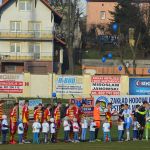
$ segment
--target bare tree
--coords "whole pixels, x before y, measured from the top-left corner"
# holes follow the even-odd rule
[[[55,27],[57,35],[64,38],[66,42],[66,46],[68,51],[69,63],[69,72],[73,74],[74,72],[74,61],[73,52],[74,48],[73,45],[75,38],[75,31],[76,27],[79,22],[81,16],[83,12],[83,8],[80,5],[80,3],[82,0],[49,0],[49,1],[53,7],[59,11],[63,16],[63,19],[61,25],[56,25]]]

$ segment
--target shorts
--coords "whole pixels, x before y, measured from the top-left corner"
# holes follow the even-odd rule
[[[95,121],[96,125],[96,128],[100,128],[100,121]]]
[[[137,120],[142,128],[144,128],[146,124],[146,122],[145,117],[141,116],[143,117],[139,116],[138,115]]]
[[[23,123],[24,131],[27,131],[28,129],[28,123]]]
[[[138,121],[141,127],[145,127],[146,123],[147,122],[143,119],[142,119]]]
[[[15,134],[17,130],[17,123],[10,123],[10,132],[11,134]]]
[[[55,123],[56,125],[56,129],[59,129],[61,125],[61,121],[59,120],[58,119]]]
[[[131,123],[132,122],[127,122],[129,123],[125,123],[125,129],[130,129]]]
[[[112,128],[112,120],[108,123],[110,123],[110,128]]]
[[[73,132],[73,122],[70,122],[70,132]]]

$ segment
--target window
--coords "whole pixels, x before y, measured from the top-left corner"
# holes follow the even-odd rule
[[[100,11],[100,18],[101,20],[105,20],[106,18],[106,12],[104,11]]]
[[[19,3],[19,10],[22,11],[31,11],[32,9],[32,1],[30,0],[20,0]]]
[[[11,43],[10,46],[10,52],[13,53],[19,53],[21,49],[21,47],[20,43]]]
[[[33,33],[35,37],[39,37],[40,35],[41,23],[39,22],[29,22],[28,26],[29,32]]]
[[[34,58],[36,59],[40,59],[40,43],[29,43],[29,53],[34,54]]]
[[[10,31],[13,32],[20,32],[21,30],[21,22],[19,21],[11,21],[10,24]]]
[[[40,23],[41,22],[29,22],[29,31],[40,31],[41,26]]]
[[[40,53],[40,43],[30,43],[29,46],[29,53]]]
[[[9,65],[5,67],[5,72],[8,73],[15,73],[16,71],[16,66],[10,65]]]

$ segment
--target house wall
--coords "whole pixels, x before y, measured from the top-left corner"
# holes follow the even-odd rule
[[[27,42],[11,41],[0,41],[0,53],[1,57],[3,55],[8,55],[10,56],[6,59],[15,60],[30,60],[34,58],[30,56],[32,56],[30,52],[29,54],[29,44],[32,43],[39,43],[40,45],[40,59],[38,60],[52,61],[53,59],[53,43],[52,41],[46,42]],[[11,53],[10,50],[10,46],[12,42],[17,42],[17,43],[19,42],[21,46],[21,48],[20,53]]]
[[[16,8],[16,3],[14,3],[7,8],[2,14],[0,22],[0,30],[9,30],[10,28],[10,21],[19,21],[23,22],[21,24],[22,30],[28,30],[28,21],[40,21],[41,23],[41,30],[47,30],[52,31],[54,23],[54,19],[51,18],[52,14],[52,13],[42,2],[38,0],[37,3],[36,8],[33,0],[32,5],[32,11],[20,11],[18,5],[20,4],[18,4]]]
[[[52,34],[52,32],[54,24],[54,20],[51,10],[48,9],[41,1],[37,1],[37,3],[36,8],[33,0],[32,5],[32,11],[20,11],[18,7],[19,3],[19,1],[18,0],[18,4],[16,7],[16,3],[12,3],[14,4],[8,6],[8,8],[4,11],[2,12],[0,22],[0,32],[8,32],[9,35],[10,29],[10,21],[21,21],[21,33],[27,33],[28,31],[28,25],[29,21],[37,21],[41,23],[41,32],[44,33],[48,34]],[[20,54],[13,54],[9,53],[10,51],[10,42],[9,40],[7,41],[0,41],[0,54],[2,55],[5,53],[11,55],[11,56],[16,55],[20,55],[20,59],[26,60],[31,59],[27,57],[28,55],[28,42],[21,42],[21,50]],[[40,60],[52,60],[53,46],[53,41],[46,42],[37,42],[41,44],[41,56],[42,56]],[[18,42],[19,42],[19,40],[15,40]]]
[[[112,18],[113,20],[112,14],[111,16],[110,11],[114,11],[114,9],[117,4],[116,2],[88,2],[87,5],[87,30],[89,30],[92,25],[104,25],[104,26],[110,23],[111,21]],[[100,19],[100,11],[105,11],[106,13],[106,18],[104,20]]]

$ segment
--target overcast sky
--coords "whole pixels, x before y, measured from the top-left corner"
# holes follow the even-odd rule
[[[84,11],[84,15],[86,15],[86,2],[87,4],[86,0],[81,0],[81,5],[82,3],[81,7],[81,11],[82,9]]]

